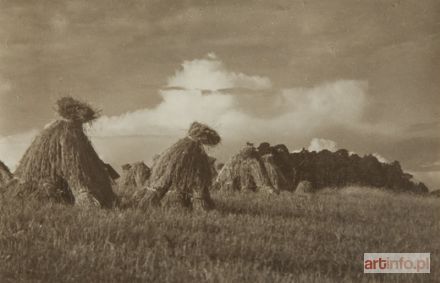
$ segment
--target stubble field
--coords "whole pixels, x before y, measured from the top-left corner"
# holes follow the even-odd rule
[[[439,277],[440,255],[440,202],[438,198],[406,196],[397,196],[363,188],[350,188],[339,192],[321,193],[309,196],[300,196],[289,193],[273,196],[250,194],[223,195],[215,192],[213,197],[217,204],[217,209],[208,213],[190,212],[175,208],[161,208],[142,210],[131,208],[107,210],[99,209],[81,209],[76,207],[32,202],[21,202],[0,198],[0,282],[32,281],[51,282],[422,282],[436,281]],[[431,274],[385,275],[363,274],[363,252],[431,252]]]

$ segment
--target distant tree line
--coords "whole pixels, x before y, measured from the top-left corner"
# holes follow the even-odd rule
[[[362,157],[354,153],[350,153],[345,149],[341,149],[335,152],[324,150],[317,152],[304,149],[300,152],[290,153],[287,147],[283,144],[272,146],[265,141],[258,146],[258,150],[261,155],[270,154],[274,155],[274,160],[286,178],[290,182],[289,186],[294,190],[301,181],[308,181],[312,183],[314,189],[317,190],[327,187],[342,187],[350,185],[368,186],[382,188],[397,192],[428,193],[428,189],[423,183],[415,181],[412,175],[404,172],[399,162],[395,161],[391,163],[381,163],[374,155],[366,155]]]

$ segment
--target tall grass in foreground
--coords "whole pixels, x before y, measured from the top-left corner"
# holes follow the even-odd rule
[[[435,281],[440,275],[440,199],[405,196],[395,196],[373,191],[367,192],[357,189],[349,189],[338,193],[331,192],[308,196],[296,196],[290,193],[283,193],[278,196],[265,196],[254,194],[245,194],[228,196],[213,194],[218,209],[207,213],[191,213],[183,210],[158,208],[144,211],[131,208],[121,210],[85,209],[69,206],[43,204],[36,202],[26,203],[0,198],[0,281],[85,282],[333,282],[368,282],[372,281],[403,282]],[[364,252],[431,252],[431,274],[383,275],[363,274],[362,258]]]

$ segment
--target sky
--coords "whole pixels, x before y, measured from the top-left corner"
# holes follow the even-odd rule
[[[103,159],[118,168],[123,163],[143,160],[149,163],[152,157],[185,135],[189,124],[195,120],[207,123],[219,132],[224,141],[217,147],[208,149],[209,153],[224,161],[248,141],[257,144],[264,141],[286,144],[292,151],[304,148],[315,150],[344,148],[360,154],[374,154],[384,162],[399,160],[403,168],[434,189],[440,187],[440,56],[440,2],[435,0],[405,0],[357,1],[353,0],[311,1],[123,1],[109,0],[39,1],[1,0],[0,5],[0,158],[13,169],[35,135],[47,124],[56,118],[54,103],[58,97],[69,95],[88,101],[102,110],[102,117],[86,129],[96,149]]]

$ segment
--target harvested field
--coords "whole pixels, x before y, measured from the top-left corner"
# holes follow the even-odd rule
[[[158,208],[145,211],[132,208],[121,210],[83,209],[79,207],[31,202],[23,203],[0,198],[0,281],[82,282],[86,281],[125,282],[350,282],[406,282],[435,281],[440,263],[440,241],[438,235],[440,228],[440,203],[437,198],[371,193],[361,188],[351,188],[340,192],[318,193],[309,198],[303,198],[287,192],[276,195],[248,194],[212,194],[217,204],[216,210],[201,214],[191,213],[181,209]],[[431,274],[394,274],[383,275],[363,274],[363,252],[386,251],[431,252]]]

